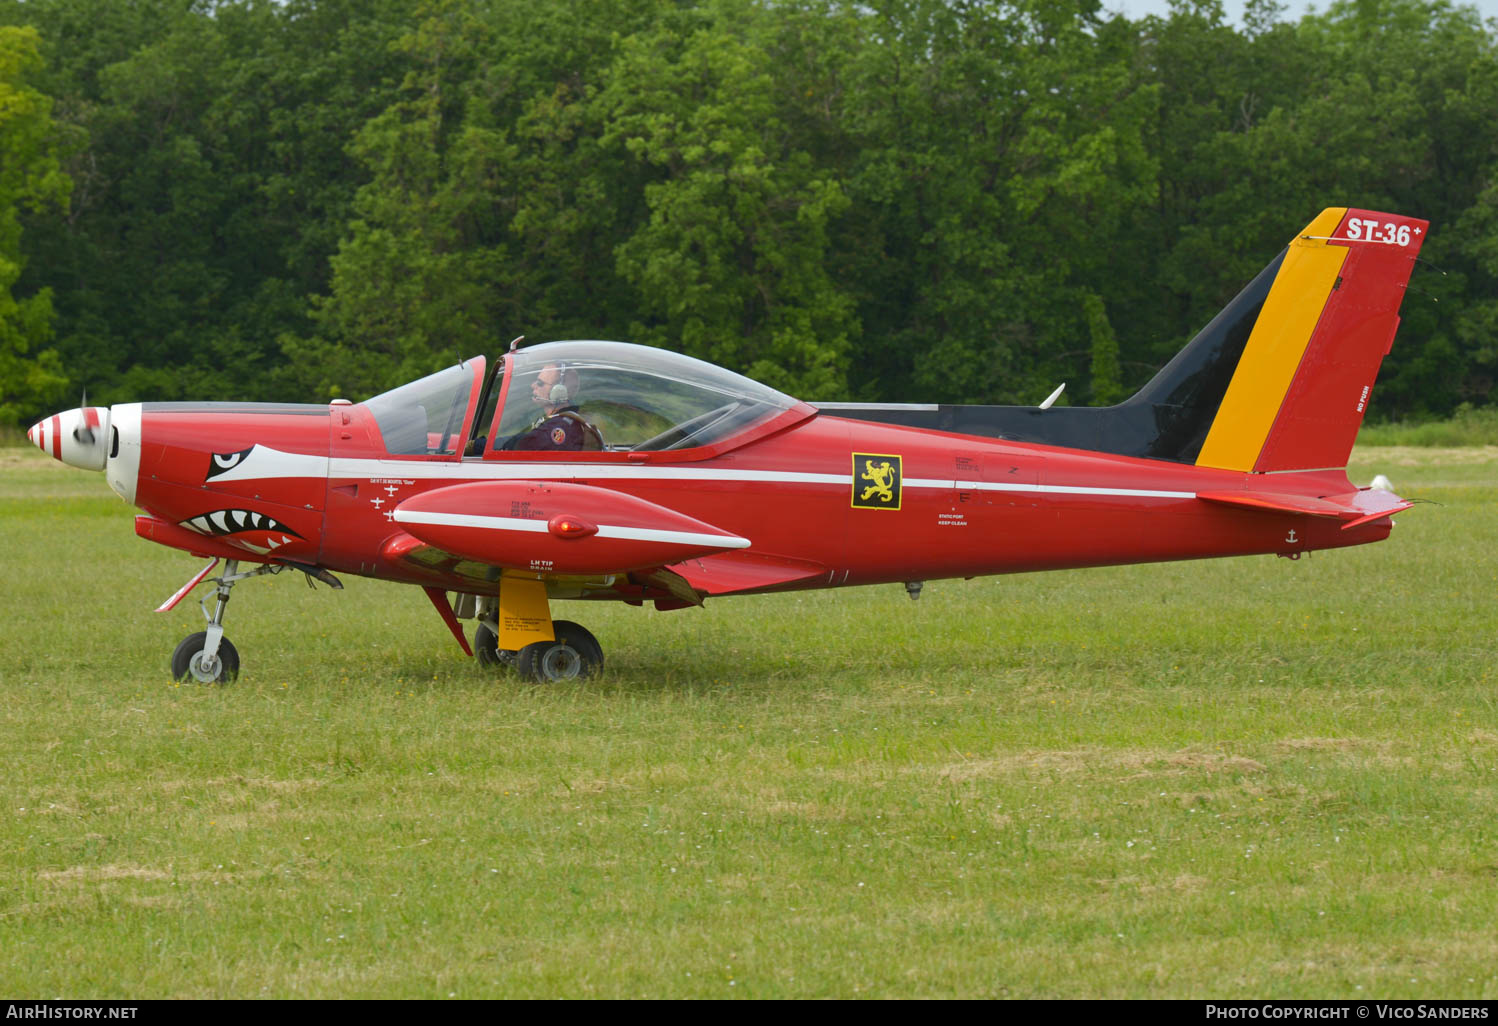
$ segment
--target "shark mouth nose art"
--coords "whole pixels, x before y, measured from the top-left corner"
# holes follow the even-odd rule
[[[300,538],[297,532],[274,518],[255,511],[240,509],[225,509],[206,513],[180,522],[181,527],[209,537],[221,537],[242,547],[262,555]]]

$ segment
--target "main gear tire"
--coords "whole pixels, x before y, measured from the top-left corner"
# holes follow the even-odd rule
[[[473,646],[475,656],[480,665],[485,666],[513,667],[519,654],[514,650],[507,650],[498,648],[497,632],[488,624],[481,621],[474,631]]]
[[[555,621],[553,625],[555,640],[536,642],[526,646],[519,651],[516,666],[520,675],[536,683],[547,684],[581,680],[594,676],[601,671],[603,663],[601,646],[589,631],[570,621]]]
[[[590,631],[573,621],[560,620],[553,623],[554,632],[559,637],[566,637],[574,644],[585,650],[591,663],[596,667],[594,673],[601,671],[604,664],[604,657],[601,645]]]
[[[171,670],[173,679],[180,683],[223,684],[229,683],[237,678],[240,666],[239,656],[235,647],[227,638],[221,638],[216,655],[211,661],[203,659],[203,651],[206,644],[207,631],[199,631],[185,638],[176,648],[171,659]]]

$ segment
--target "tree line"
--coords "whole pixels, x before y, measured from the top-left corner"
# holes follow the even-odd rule
[[[87,391],[88,400],[360,398],[464,357],[503,349],[510,338],[617,338],[674,349],[731,367],[805,399],[1035,403],[1063,380],[1073,403],[1111,404],[1144,382],[1324,206],[1351,205],[1430,218],[1432,225],[1372,407],[1377,417],[1434,415],[1498,399],[1498,63],[1494,26],[1447,0],[1346,0],[1291,20],[1274,0],[1250,0],[1242,25],[1228,23],[1217,0],[1177,0],[1168,17],[1128,18],[1078,0],[0,0],[0,421],[26,423]]]

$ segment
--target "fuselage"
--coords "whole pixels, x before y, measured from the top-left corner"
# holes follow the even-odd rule
[[[498,592],[498,575],[457,560],[403,558],[396,509],[419,494],[468,482],[570,482],[640,498],[750,540],[736,559],[780,568],[756,585],[752,575],[720,590],[742,592],[853,585],[1256,553],[1286,554],[1380,540],[1390,532],[1387,517],[1344,531],[1337,522],[1218,506],[1198,500],[1198,492],[1248,488],[1245,474],[864,422],[804,412],[782,429],[715,455],[683,460],[678,453],[514,453],[506,458],[389,454],[369,411],[360,405],[282,406],[144,404],[114,408],[108,421],[126,435],[105,471],[120,490],[146,513],[140,532],[177,548],[250,560],[275,560],[477,594]],[[1281,475],[1275,486],[1325,495],[1353,491],[1343,471],[1337,470]],[[574,592],[597,598],[632,596],[600,583]]]

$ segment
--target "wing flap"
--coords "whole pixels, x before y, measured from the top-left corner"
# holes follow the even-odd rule
[[[698,558],[671,566],[696,590],[714,596],[764,590],[827,576],[829,572],[827,566],[809,561],[750,552],[730,552]]]

